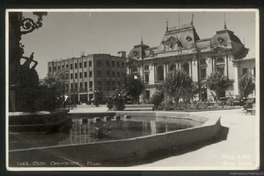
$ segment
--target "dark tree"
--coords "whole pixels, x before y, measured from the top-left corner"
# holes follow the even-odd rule
[[[207,87],[208,86],[210,90],[214,91],[216,94],[216,100],[218,100],[219,96],[219,92],[221,91],[225,91],[230,87],[233,85],[234,81],[232,80],[231,80],[222,74],[218,72],[214,72],[207,78],[206,83]]]
[[[142,92],[143,88],[144,90],[144,85],[142,80],[139,74],[137,73],[135,74],[124,74],[123,76],[122,85],[121,85],[123,90],[128,93],[127,94],[127,95],[133,97],[133,99],[137,101],[138,104],[139,102],[139,96]]]
[[[197,91],[197,87],[194,83],[189,75],[183,70],[178,70],[174,69],[174,70],[168,73],[164,82],[163,83],[163,88],[166,96],[169,96],[174,97],[174,98],[177,104],[179,100],[182,97],[185,102],[191,98],[193,97],[193,96]]]
[[[238,84],[239,88],[239,92],[242,98],[243,97],[248,97],[249,94],[253,93],[253,92],[255,89],[255,84],[254,79],[252,75],[247,73],[248,74],[244,74],[239,80]]]

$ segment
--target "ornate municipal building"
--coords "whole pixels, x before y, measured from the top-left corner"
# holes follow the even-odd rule
[[[200,38],[193,24],[193,18],[191,23],[183,25],[179,27],[168,27],[168,23],[167,21],[165,33],[158,46],[154,47],[151,47],[143,43],[142,38],[140,44],[134,46],[128,55],[128,60],[126,64],[128,73],[140,73],[143,79],[145,85],[145,89],[143,93],[144,97],[148,99],[152,96],[155,91],[161,87],[163,81],[165,80],[166,74],[174,69],[184,69],[192,78],[193,82],[203,82],[202,80],[206,79],[213,71],[218,71],[234,81],[233,87],[230,87],[228,91],[224,91],[220,93],[219,97],[239,95],[238,86],[238,79],[244,74],[248,72],[255,76],[255,56],[247,57],[249,50],[233,32],[227,28],[226,23],[224,23],[223,28],[216,31],[215,35],[208,38]],[[195,98],[205,100],[212,96],[212,92],[204,85],[202,84],[200,94]]]

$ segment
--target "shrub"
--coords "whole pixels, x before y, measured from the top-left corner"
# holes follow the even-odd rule
[[[164,98],[164,92],[162,91],[156,91],[151,98],[149,102],[150,104],[154,104],[154,109],[158,109],[161,107],[159,107],[162,102]]]

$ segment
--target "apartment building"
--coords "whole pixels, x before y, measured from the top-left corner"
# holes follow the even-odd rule
[[[90,104],[93,99],[98,101],[102,104],[105,100],[105,93],[115,89],[120,83],[123,75],[126,71],[125,65],[126,61],[125,52],[118,52],[121,56],[113,56],[109,54],[91,54],[86,56],[82,56],[77,58],[70,58],[66,59],[54,60],[48,63],[48,73],[53,73],[57,70],[64,69],[69,69],[69,76],[68,95],[74,103],[86,103]]]

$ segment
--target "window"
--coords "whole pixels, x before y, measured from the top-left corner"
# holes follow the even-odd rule
[[[92,71],[89,72],[89,77],[92,77]]]
[[[80,73],[80,78],[82,78],[82,73]]]
[[[100,90],[102,89],[102,82],[101,81],[97,81],[97,89]]]
[[[85,90],[87,90],[87,82],[85,82]]]
[[[149,65],[145,65],[144,69],[145,67],[145,70],[149,70]]]
[[[110,65],[109,61],[106,61],[106,67],[109,67]]]
[[[161,66],[159,66],[157,70],[158,70],[158,81],[163,81],[164,79],[164,68],[161,64]]]
[[[73,79],[73,74],[71,74],[71,79]]]
[[[101,60],[97,60],[96,62],[96,66],[99,67],[103,66],[102,65],[102,61]]]
[[[137,67],[133,67],[132,70],[133,73],[137,73],[138,71]]]
[[[75,73],[75,79],[77,79],[77,73]]]
[[[82,63],[79,63],[79,68],[82,68]]]
[[[176,65],[175,64],[171,64],[169,70],[172,71],[176,68]]]
[[[201,68],[201,79],[205,79],[206,77],[206,68]]]
[[[89,61],[89,67],[92,67],[92,61]]]
[[[51,67],[49,67],[49,72],[51,72]]]
[[[56,71],[56,67],[54,67],[53,70]]]
[[[112,67],[115,67],[115,61],[112,61]]]
[[[80,82],[80,88],[82,91],[82,82]]]
[[[78,90],[78,85],[79,84],[75,83],[75,90]]]
[[[67,63],[66,68],[68,68],[68,64]]]
[[[106,77],[109,77],[110,76],[110,72],[108,71],[106,71]]]
[[[256,74],[255,67],[253,69],[253,75],[255,79]]]
[[[64,68],[64,65],[62,65],[62,68]]]
[[[60,66],[58,66],[58,70],[60,70]]]
[[[87,62],[84,62],[84,68],[88,67],[87,66]]]
[[[224,75],[225,69],[225,62],[223,58],[218,58],[216,62],[216,68],[217,70],[216,71],[221,74]]]
[[[110,90],[110,82],[108,81],[107,80],[106,85],[107,90]]]
[[[71,88],[73,91],[73,83],[71,83]]]
[[[122,66],[124,69],[124,62],[122,62]]]
[[[117,72],[117,76],[120,77],[120,72]]]
[[[117,61],[117,67],[121,66],[120,65],[119,61],[118,63]]]
[[[73,67],[73,64],[70,64],[70,68],[72,71]]]
[[[145,83],[149,83],[149,73],[145,73]]]
[[[77,69],[77,63],[75,63],[75,69]]]
[[[246,68],[242,68],[242,75],[246,74],[248,71],[248,69]]]
[[[224,63],[224,59],[222,58],[218,58],[217,61],[218,65],[220,63]]]
[[[91,80],[89,83],[89,87],[92,88],[93,86],[93,82]]]
[[[87,78],[87,72],[84,72],[84,77]]]
[[[217,72],[223,75],[224,75],[224,66],[217,66]]]
[[[200,63],[201,65],[206,64],[206,59],[200,59]]]
[[[112,71],[112,76],[115,77],[115,71]]]
[[[189,64],[188,63],[184,63],[183,66],[184,71],[189,75]]]
[[[112,84],[112,89],[115,90],[115,81],[113,81]]]
[[[97,71],[97,77],[101,77],[102,75],[101,76],[101,71]]]

